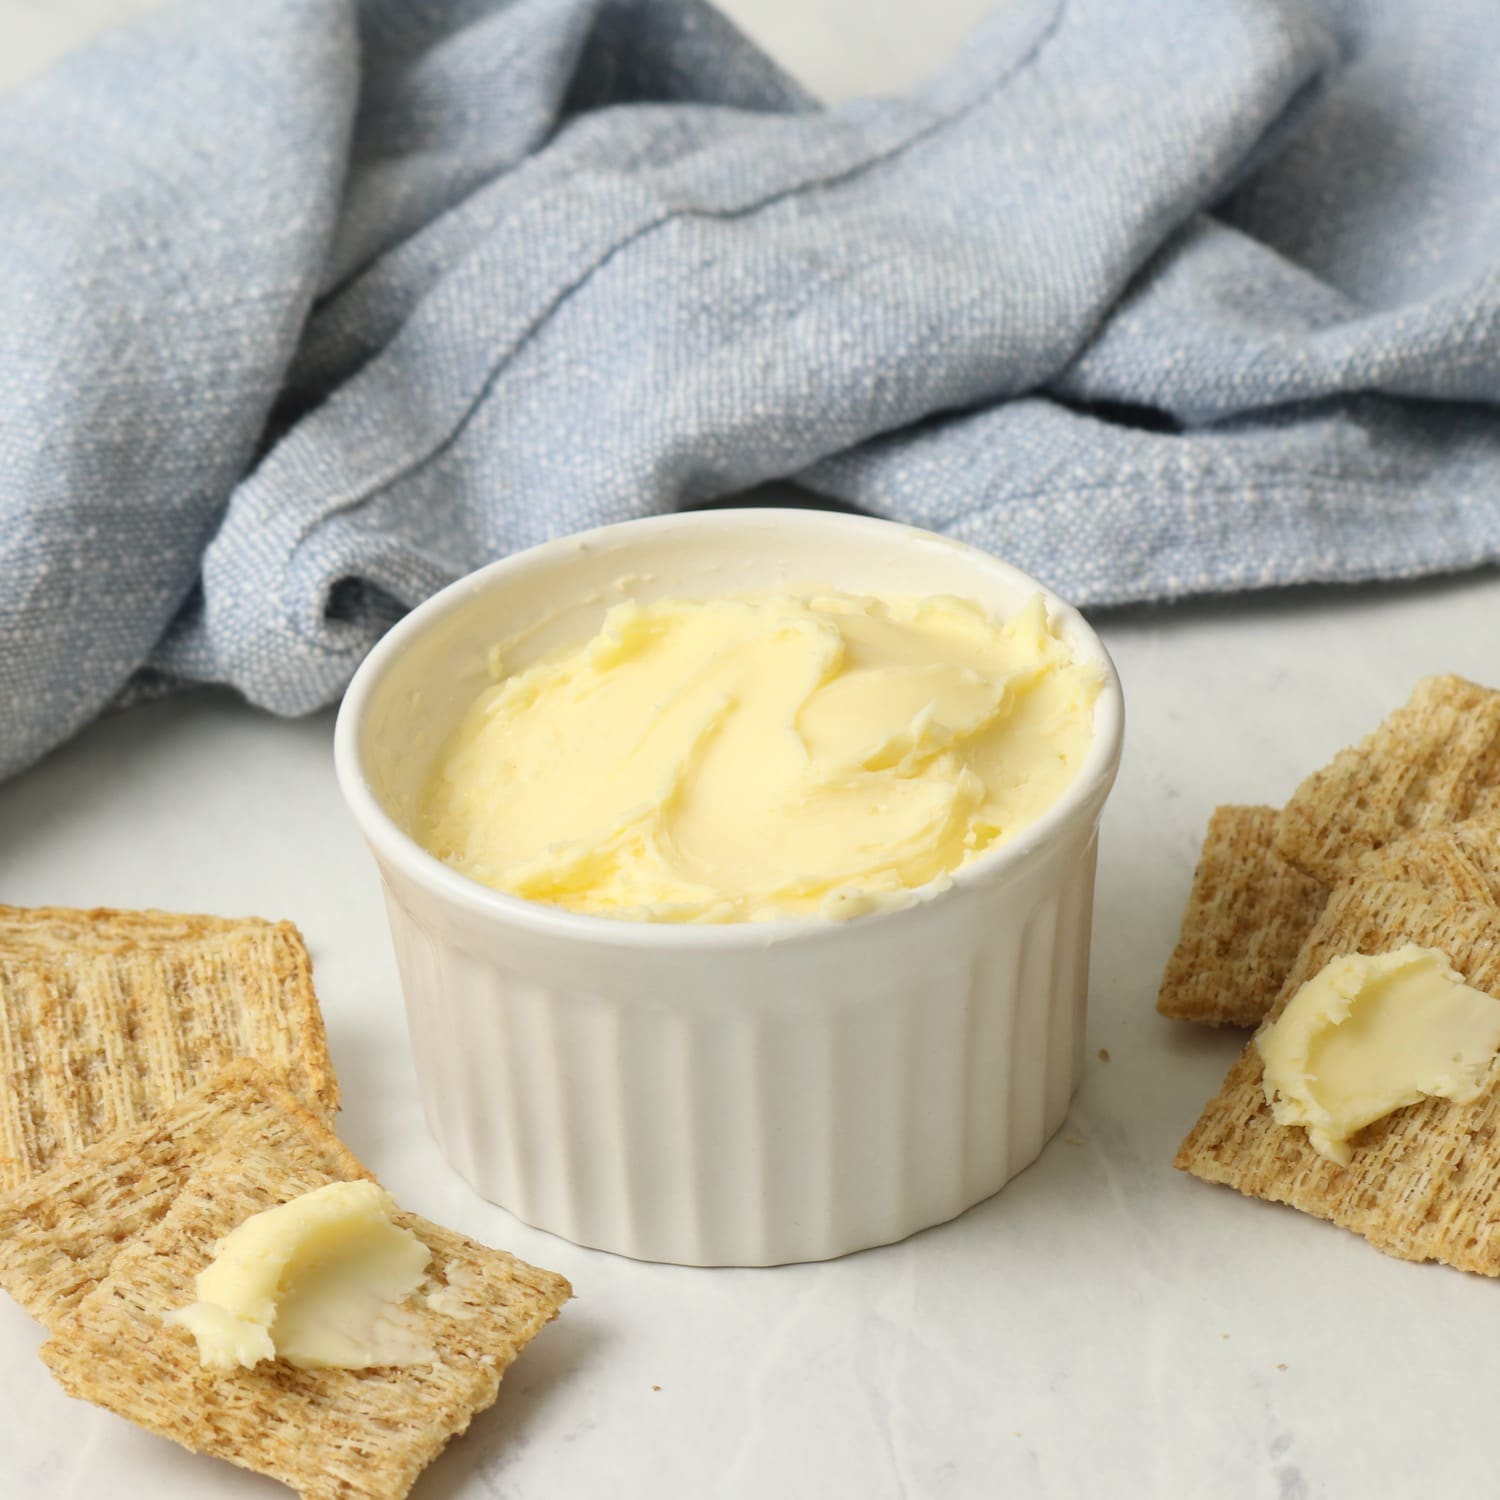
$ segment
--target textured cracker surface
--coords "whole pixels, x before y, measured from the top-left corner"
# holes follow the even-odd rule
[[[264,1063],[307,1105],[326,1117],[337,1109],[338,1093],[305,946],[292,924],[151,912],[0,907],[0,1189],[11,1187],[121,1130],[145,1122],[238,1057],[252,1057]]]
[[[1346,1168],[1326,1160],[1310,1147],[1305,1130],[1276,1125],[1263,1093],[1261,1060],[1252,1039],[1178,1151],[1175,1165],[1207,1181],[1229,1185],[1248,1195],[1290,1205],[1359,1233],[1388,1254],[1417,1261],[1432,1259],[1485,1275],[1500,1275],[1500,1087],[1493,1074],[1490,1090],[1468,1106],[1431,1098],[1377,1120],[1353,1137],[1354,1155]],[[1490,905],[1463,903],[1399,882],[1360,878],[1335,889],[1266,1020],[1273,1022],[1302,983],[1340,953],[1383,953],[1410,941],[1443,950],[1470,984],[1500,998],[1500,921]]]
[[[432,1249],[431,1277],[463,1302],[459,1316],[422,1307],[423,1330],[439,1353],[434,1365],[370,1370],[299,1370],[275,1361],[227,1374],[203,1370],[188,1331],[161,1323],[164,1314],[193,1300],[193,1277],[211,1260],[214,1243],[251,1215],[331,1181],[362,1175],[359,1165],[317,1120],[293,1108],[288,1129],[268,1143],[254,1131],[237,1130],[207,1156],[147,1239],[122,1250],[105,1280],[60,1322],[41,1354],[69,1394],[92,1401],[187,1447],[277,1478],[312,1500],[399,1499],[447,1442],[496,1399],[503,1371],[571,1295],[566,1280],[408,1214],[397,1217]]]
[[[1500,816],[1463,821],[1450,827],[1407,834],[1361,857],[1354,867],[1353,875],[1399,881],[1430,889],[1442,890],[1457,900],[1500,908]]]
[[[148,1123],[117,1133],[0,1196],[0,1286],[34,1317],[51,1328],[106,1276],[118,1251],[137,1242],[168,1212],[180,1191],[205,1154],[236,1133],[247,1132],[271,1146],[302,1130],[313,1117],[258,1064],[243,1060],[227,1068]],[[359,1175],[358,1163],[350,1155],[345,1162],[346,1175]]]
[[[1409,700],[1358,746],[1341,751],[1330,764],[1305,780],[1280,813],[1276,842],[1281,856],[1330,886],[1361,857],[1403,833],[1449,826],[1472,817],[1500,815],[1500,693],[1451,675],[1422,679]]]
[[[1214,1025],[1254,1026],[1263,1018],[1327,897],[1323,885],[1284,861],[1275,850],[1277,810],[1267,807],[1222,806],[1211,816],[1184,915],[1179,941],[1167,964],[1156,1005],[1163,1016]]]

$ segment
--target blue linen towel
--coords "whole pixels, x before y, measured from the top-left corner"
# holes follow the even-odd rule
[[[199,0],[108,36],[0,104],[0,772],[15,771],[143,682],[225,682],[281,714],[335,700],[363,653],[401,611],[480,562],[569,530],[700,502],[775,478],[992,548],[1082,603],[1103,604],[1308,580],[1399,576],[1476,564],[1500,551],[1500,57],[1493,0],[1007,0],[943,73],[910,97],[821,108],[709,7],[685,0]]]

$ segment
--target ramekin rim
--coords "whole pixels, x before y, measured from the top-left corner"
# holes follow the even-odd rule
[[[807,941],[857,925],[894,921],[958,890],[1009,883],[1056,844],[1066,828],[1102,807],[1116,777],[1123,744],[1124,704],[1117,670],[1101,639],[1078,609],[1031,575],[983,549],[907,524],[842,512],[770,507],[733,507],[670,513],[627,520],[558,538],[508,555],[467,573],[410,610],[387,631],[363,659],[346,689],[335,721],[334,770],[347,808],[380,863],[389,863],[434,895],[476,917],[552,939],[627,949],[735,950]],[[909,900],[844,920],[811,915],[732,923],[677,923],[638,921],[580,913],[500,892],[454,870],[429,852],[385,810],[364,771],[358,740],[365,710],[382,678],[417,638],[501,578],[544,563],[550,554],[604,544],[626,532],[762,524],[773,518],[778,524],[815,525],[906,533],[916,541],[951,548],[1043,595],[1050,617],[1066,620],[1077,644],[1086,646],[1105,677],[1094,709],[1094,738],[1076,777],[1050,807],[1014,837],[948,875],[913,890]]]

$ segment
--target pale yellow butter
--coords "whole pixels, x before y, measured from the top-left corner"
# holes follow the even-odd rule
[[[1386,954],[1338,956],[1298,989],[1276,1022],[1257,1035],[1256,1044],[1264,1064],[1264,1092],[1278,1124],[1306,1127],[1311,1144],[1324,1157],[1345,1165],[1351,1158],[1350,1136],[1365,1126],[1428,1095],[1468,1104],[1488,1087],[1500,1039],[1500,1000],[1467,985],[1443,952],[1410,944]]]
[[[617,605],[594,638],[500,680],[478,697],[440,755],[426,791],[419,832],[425,847],[470,877],[511,894],[588,913],[651,921],[750,921],[799,914],[843,917],[902,901],[1028,827],[1072,782],[1093,738],[1093,707],[1103,678],[1097,664],[1077,660],[1053,630],[1040,596],[1006,623],[957,598],[889,599],[813,592]]]
[[[300,1368],[353,1368],[430,1363],[435,1356],[414,1309],[403,1305],[424,1282],[431,1252],[416,1235],[392,1222],[390,1195],[370,1181],[332,1183],[250,1217],[218,1244],[214,1261],[195,1279],[196,1302],[167,1316],[193,1332],[203,1366],[220,1370],[252,1367],[262,1360],[278,1358]]]

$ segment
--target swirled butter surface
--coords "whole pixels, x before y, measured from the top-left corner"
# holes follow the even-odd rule
[[[1076,659],[1051,626],[1040,595],[1004,624],[958,598],[883,599],[820,592],[622,604],[610,609],[595,637],[506,676],[503,645],[494,653],[498,680],[479,694],[438,757],[423,799],[418,835],[428,850],[473,879],[516,896],[596,915],[651,921],[739,922],[809,914],[837,918],[899,903],[1025,828],[1055,801],[1074,778],[1090,743],[1101,669]]]

